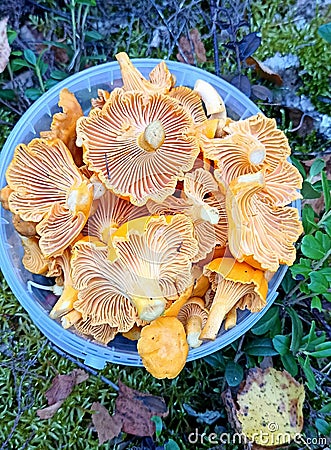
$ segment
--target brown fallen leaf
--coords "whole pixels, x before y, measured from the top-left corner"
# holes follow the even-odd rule
[[[56,412],[60,407],[66,398],[70,395],[72,391],[74,386],[83,382],[87,380],[89,376],[84,370],[80,369],[74,369],[70,374],[66,375],[56,375],[52,381],[52,385],[45,394],[48,402],[48,407],[37,410],[37,415],[42,419],[51,418]]]
[[[111,440],[119,435],[122,429],[123,422],[121,416],[116,413],[112,416],[109,413],[105,407],[98,402],[94,402],[91,408],[95,411],[92,416],[92,421],[95,428],[98,434],[99,443],[100,445],[104,443],[109,440]]]
[[[63,404],[64,400],[61,400],[47,407],[37,410],[37,414],[40,419],[48,419],[52,418],[57,411],[61,406]]]
[[[185,36],[181,36],[179,40],[179,46],[186,58],[186,61],[180,52],[176,55],[179,62],[188,63],[193,65],[195,60],[194,55],[195,54],[197,62],[207,62],[206,55],[206,51],[199,32],[196,28],[189,31],[189,38]]]
[[[9,58],[11,50],[8,42],[7,33],[7,27],[8,17],[6,17],[1,20],[0,21],[0,73],[2,73],[5,69],[9,61]]]
[[[280,87],[283,83],[283,81],[279,74],[275,73],[268,67],[263,63],[255,58],[254,58],[250,56],[246,60],[247,65],[252,66],[256,71],[260,77],[269,81],[270,81]]]
[[[121,382],[119,380],[119,392],[116,401],[116,410],[115,415],[119,416],[122,420],[122,431],[138,436],[152,436],[155,431],[155,424],[151,421],[151,417],[156,415],[162,417],[166,417],[168,414],[168,410],[163,398],[140,392],[130,388]]]

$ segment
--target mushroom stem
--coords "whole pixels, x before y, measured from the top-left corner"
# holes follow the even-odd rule
[[[189,317],[185,327],[187,338],[187,342],[190,348],[195,348],[199,347],[202,343],[202,341],[198,339],[200,335],[202,330],[202,318],[198,315],[193,315]]]
[[[164,143],[165,137],[165,132],[161,120],[157,120],[150,123],[146,128],[144,132],[139,135],[138,139],[138,143],[145,151],[152,152],[158,149]]]
[[[82,314],[76,310],[72,310],[69,312],[61,318],[61,323],[63,328],[66,329],[70,328],[72,326],[76,323],[82,318]]]
[[[39,289],[50,291],[54,293],[54,295],[60,296],[62,294],[63,290],[63,286],[53,285],[50,286],[44,285],[39,284],[30,280],[28,280],[27,283],[27,288],[28,292],[32,294],[32,287]]]
[[[201,202],[202,203],[196,203],[192,208],[191,216],[193,220],[197,220],[201,219],[205,221],[207,221],[214,225],[216,225],[219,221],[219,212],[217,208]]]
[[[266,156],[266,150],[264,146],[260,143],[257,141],[258,146],[254,148],[251,150],[250,151],[248,155],[249,162],[253,165],[259,165],[263,163]]]
[[[87,217],[89,214],[93,199],[93,193],[94,189],[92,184],[87,180],[83,180],[79,186],[75,186],[71,188],[68,194],[67,200],[67,204],[69,209],[72,213],[76,215],[80,212],[83,212]]]
[[[56,303],[50,313],[50,317],[53,319],[56,319],[69,312],[73,309],[73,304],[78,298],[78,290],[74,289],[71,285],[67,285],[66,287],[65,285],[63,292],[61,296]]]
[[[235,282],[225,279],[221,279],[218,284],[215,295],[206,324],[201,333],[200,339],[207,340],[215,340],[224,319],[226,315],[236,304],[243,296],[252,290],[252,284],[243,284],[239,282]]]
[[[232,328],[236,325],[237,321],[237,309],[238,308],[234,307],[227,313],[225,320],[225,324],[224,326],[225,330],[228,330]]]
[[[131,288],[131,292],[128,292],[128,296],[132,303],[136,308],[140,319],[147,321],[151,321],[163,314],[166,306],[166,300],[164,297],[157,279],[147,278],[141,276],[137,276],[135,284]]]
[[[166,300],[163,298],[152,298],[142,297],[133,295],[129,297],[132,303],[133,303],[137,310],[139,318],[149,322],[153,320],[162,315],[165,309],[166,305]]]

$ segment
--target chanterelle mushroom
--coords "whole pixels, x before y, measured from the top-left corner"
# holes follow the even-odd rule
[[[125,282],[126,288],[126,294],[137,309],[139,317],[144,320],[150,321],[162,314],[166,306],[166,299],[176,300],[193,283],[191,275],[191,261],[197,251],[197,242],[193,236],[193,228],[191,220],[183,215],[179,214],[172,216],[149,217],[134,220],[125,224],[116,232],[111,237],[112,248],[109,248],[109,259],[114,267],[121,266],[126,274]]]
[[[183,190],[181,198],[170,196],[165,199],[162,203],[157,203],[149,200],[146,205],[150,212],[154,214],[184,213],[192,219],[194,227],[194,233],[199,245],[199,250],[193,262],[203,259],[211,252],[216,245],[224,246],[227,241],[227,220],[225,208],[225,198],[223,194],[219,189],[217,184],[210,172],[200,168],[191,173],[185,174]]]
[[[70,151],[77,166],[81,166],[83,161],[82,158],[82,149],[76,146],[76,125],[77,119],[83,115],[83,111],[74,94],[65,88],[60,91],[58,105],[62,108],[63,112],[54,114],[50,131],[44,131],[40,132],[40,137],[48,140],[61,139]]]
[[[185,365],[189,349],[184,328],[181,322],[176,317],[159,317],[148,325],[142,328],[141,335],[137,343],[138,352],[146,369],[156,378],[162,379],[167,378],[171,379],[176,377],[181,371]]]
[[[206,323],[208,318],[208,312],[205,308],[205,304],[202,298],[197,297],[193,297],[184,304],[178,313],[177,318],[183,323],[187,337],[187,341],[190,348],[196,348],[200,346],[202,342],[199,338],[202,330]]]
[[[13,191],[9,197],[9,207],[12,212],[19,215],[25,221],[41,222],[37,224],[37,232],[40,236],[39,246],[46,257],[61,255],[65,249],[71,244],[80,233],[88,218],[93,197],[93,186],[78,170],[67,147],[60,140],[48,141],[40,139],[34,139],[28,145],[22,144],[16,148],[13,159],[8,168],[6,174],[8,184]]]
[[[53,319],[60,317],[69,312],[73,309],[74,302],[78,299],[78,291],[73,287],[73,283],[71,275],[71,254],[70,250],[66,250],[62,255],[57,257],[55,262],[62,270],[64,285],[63,291],[60,297],[54,306],[50,313],[50,317]]]
[[[95,212],[90,216],[83,230],[83,234],[96,237],[101,241],[107,244],[112,234],[123,224],[128,221],[148,215],[148,211],[146,207],[138,207],[129,202],[128,201],[118,197],[110,191],[107,191],[98,201]]]
[[[262,270],[255,269],[245,263],[240,263],[233,259],[225,257],[221,259],[216,259],[206,266],[204,272],[210,278],[215,295],[212,302],[207,322],[200,335],[200,339],[215,340],[226,314],[247,294],[252,294],[254,297],[254,310],[260,310],[265,306],[268,289],[268,284],[265,278]]]
[[[85,320],[81,319],[74,324],[75,329],[79,332],[85,335],[89,335],[98,341],[104,344],[108,344],[112,340],[113,340],[119,330],[107,324],[93,325],[90,318],[88,318]]]
[[[257,267],[275,272],[281,264],[293,265],[296,255],[294,244],[302,232],[302,228],[297,209],[292,207],[274,206],[268,199],[265,192],[266,182],[262,171],[254,174],[243,175],[231,183],[227,196],[226,203],[229,225],[229,247],[232,254],[239,261],[247,261]]]
[[[168,93],[172,86],[174,81],[173,78],[164,61],[162,61],[149,73],[150,81],[146,80],[136,67],[134,66],[125,52],[120,52],[115,56],[120,65],[123,83],[123,89],[127,91],[136,91],[143,92],[147,94],[160,93],[164,94]]]
[[[264,169],[268,172],[275,170],[279,163],[286,160],[291,152],[287,139],[284,133],[276,127],[276,120],[268,118],[261,113],[244,120],[229,123],[225,130],[229,134],[223,138],[208,139],[204,137],[201,142],[205,157],[215,161],[218,169],[215,173],[215,177],[222,181],[226,186],[233,180],[242,175],[257,172]]]
[[[43,255],[39,247],[39,241],[37,237],[28,237],[22,236],[21,238],[24,251],[24,255],[22,259],[22,262],[25,268],[32,273],[37,274],[44,274],[48,269],[49,265],[49,261]]]
[[[76,243],[73,250],[72,267],[72,276],[75,289],[79,290],[78,299],[74,304],[74,308],[82,314],[82,319],[85,323],[89,318],[91,325],[101,325],[106,324],[121,331],[128,331],[135,323],[137,316],[137,311],[129,299],[124,293],[126,278],[126,274],[122,267],[118,264],[115,266],[109,263],[107,257],[108,251],[108,247],[103,243],[94,238],[87,237]]]
[[[92,325],[107,323],[121,332],[128,331],[134,324],[139,313],[140,319],[150,321],[162,314],[166,305],[166,298],[175,298],[191,284],[190,259],[197,250],[197,244],[192,235],[192,225],[189,219],[181,215],[169,217],[136,219],[120,227],[111,237],[111,248],[92,238],[90,243],[87,238],[76,243],[74,247],[74,256],[72,262],[72,272],[75,288],[79,290],[79,299],[74,305],[75,309],[81,312],[85,321],[90,316]],[[139,226],[135,225],[138,220]]]
[[[147,96],[139,92],[124,92],[120,89],[115,89],[102,109],[93,109],[89,116],[79,119],[77,125],[77,131],[78,141],[84,146],[84,160],[92,170],[96,172],[103,183],[116,194],[130,198],[131,202],[139,206],[144,205],[149,198],[160,202],[175,191],[177,181],[183,174],[191,169],[199,152],[199,144],[193,126],[193,120],[177,101],[168,96],[157,94]]]

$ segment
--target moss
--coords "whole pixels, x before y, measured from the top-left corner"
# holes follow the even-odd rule
[[[289,0],[285,0],[280,6],[278,2],[271,0],[261,3],[254,0],[252,4],[252,18],[253,28],[261,30],[262,34],[262,44],[255,55],[258,59],[263,60],[274,55],[277,51],[284,55],[291,53],[297,55],[300,62],[299,74],[302,84],[297,94],[303,94],[309,97],[318,110],[323,113],[331,114],[331,107],[327,100],[331,101],[330,78],[330,58],[331,46],[318,35],[318,27],[323,24],[331,20],[331,5],[321,14],[319,9],[316,7],[315,16],[303,26],[293,12],[293,2]],[[326,98],[326,102],[321,101]]]

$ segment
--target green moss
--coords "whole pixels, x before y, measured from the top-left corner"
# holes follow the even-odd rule
[[[323,113],[331,114],[331,108],[330,103],[323,102],[322,99],[331,100],[330,79],[330,60],[331,46],[317,34],[319,26],[331,20],[331,6],[321,15],[319,9],[316,9],[315,17],[302,27],[293,13],[293,1],[287,0],[281,4],[272,0],[262,3],[253,0],[252,7],[252,18],[253,28],[261,30],[262,36],[262,44],[254,56],[262,60],[275,55],[276,51],[284,55],[291,53],[298,56],[300,63],[299,74],[302,84],[297,94],[303,94],[309,97],[318,110]]]

